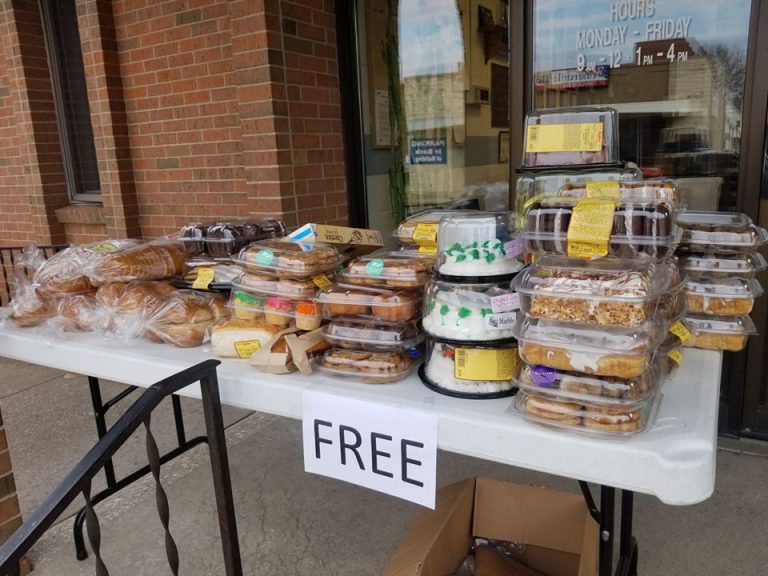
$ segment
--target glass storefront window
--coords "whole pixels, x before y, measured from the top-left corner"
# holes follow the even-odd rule
[[[736,210],[737,187],[747,45],[751,0],[618,0],[607,2],[603,0],[534,0],[533,67],[534,108],[544,108],[587,105],[614,106],[620,113],[620,152],[622,159],[637,163],[646,177],[668,176],[676,179],[688,208],[714,210]]]
[[[504,211],[509,207],[508,165],[509,136],[508,101],[508,2],[504,0],[359,0],[358,5],[361,64],[361,76],[369,226],[383,231],[386,236],[405,216],[432,207],[462,207]]]

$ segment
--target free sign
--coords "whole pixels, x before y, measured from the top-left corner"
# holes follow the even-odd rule
[[[303,440],[305,471],[356,484],[432,508],[435,507],[437,435],[437,418],[435,414],[351,399],[310,390],[303,394]]]

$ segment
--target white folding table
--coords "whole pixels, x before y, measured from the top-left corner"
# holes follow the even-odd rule
[[[439,420],[438,445],[439,449],[579,480],[591,510],[601,524],[601,576],[612,573],[612,556],[615,489],[622,489],[621,554],[617,574],[633,574],[636,570],[636,544],[631,532],[632,497],[634,492],[650,494],[671,505],[690,505],[706,500],[714,490],[721,353],[689,349],[684,352],[683,365],[665,385],[654,424],[644,433],[625,438],[592,437],[532,424],[510,410],[511,399],[465,400],[435,394],[421,384],[416,374],[397,384],[369,385],[315,374],[311,376],[262,374],[241,360],[223,359],[218,371],[222,404],[298,419],[302,418],[302,394],[307,388],[373,402],[434,412]],[[0,329],[0,356],[136,386],[145,387],[213,356],[209,347],[182,349],[141,340],[128,343],[92,334],[76,334],[65,340],[42,342],[36,331],[7,325]],[[602,485],[600,511],[593,502],[585,481]],[[182,394],[199,398],[199,386],[185,388]]]

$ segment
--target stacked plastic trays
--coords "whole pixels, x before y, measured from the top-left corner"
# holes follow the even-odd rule
[[[282,330],[309,331],[318,329],[323,322],[317,299],[318,294],[323,287],[332,285],[335,271],[342,261],[340,254],[333,246],[317,243],[298,243],[285,240],[273,239],[255,242],[241,250],[235,261],[242,269],[241,275],[233,282],[230,300],[234,318],[239,321],[236,326],[238,333],[252,331],[255,335],[266,331],[273,335]],[[239,357],[249,357],[255,350],[254,346],[247,346],[247,342],[241,346],[234,344]]]
[[[518,302],[510,283],[522,266],[522,243],[515,233],[515,215],[507,212],[499,213],[469,211],[445,215],[440,222],[438,230],[438,264],[425,292],[422,327],[427,336],[426,360],[419,373],[424,384],[434,391],[453,396],[475,399],[508,396],[513,393],[513,379],[519,363],[517,345],[512,329],[517,319]]]
[[[191,223],[184,226],[173,239],[182,243],[189,258],[183,278],[176,279],[174,283],[175,287],[209,290],[229,291],[233,282],[240,273],[238,266],[232,261],[243,248],[255,241],[284,237],[286,233],[285,225],[280,221],[272,218],[265,219],[216,221],[208,223]]]
[[[555,427],[613,435],[633,434],[646,429],[661,395],[661,387],[670,370],[680,361],[679,339],[668,332],[683,316],[682,282],[673,254],[680,237],[677,227],[677,188],[670,182],[593,181],[565,184],[553,194],[529,200],[523,215],[523,235],[527,259],[535,262],[517,277],[512,287],[519,293],[522,316],[515,327],[523,364],[516,379],[520,391],[513,404],[527,419]],[[540,112],[529,117],[526,138],[525,170],[566,163],[574,170],[617,162],[617,124],[613,111],[589,109],[585,112]]]
[[[755,327],[749,315],[755,301],[764,291],[755,276],[766,268],[766,261],[757,251],[768,242],[768,234],[765,229],[758,227],[745,214],[716,212],[691,212],[682,213],[677,221],[684,232],[680,248],[681,256],[681,266],[688,276],[685,292],[688,312],[684,322],[690,334],[685,339],[683,346],[713,350],[740,351],[746,346],[748,336],[755,333]]]
[[[523,215],[531,204],[542,199],[556,196],[563,187],[573,186],[582,187],[588,182],[630,182],[640,180],[642,175],[638,167],[632,163],[619,161],[618,144],[618,123],[615,111],[609,108],[562,108],[555,111],[534,112],[528,115],[526,131],[526,148],[516,187],[516,211],[519,216]]]
[[[318,301],[323,317],[330,321],[326,329],[326,338],[333,346],[318,363],[320,370],[337,377],[346,377],[367,383],[387,383],[402,380],[414,371],[423,358],[422,338],[416,325],[420,316],[423,288],[429,277],[435,259],[429,255],[409,255],[398,253],[383,252],[360,257],[350,262],[342,273],[342,283],[327,288],[319,294]]]

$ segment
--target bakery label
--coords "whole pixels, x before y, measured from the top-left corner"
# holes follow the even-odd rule
[[[678,366],[682,364],[682,353],[680,350],[676,349],[677,350],[672,350],[667,353],[667,356],[675,362]]]
[[[384,269],[384,264],[383,260],[379,259],[374,259],[367,263],[366,267],[366,271],[369,276],[380,276]]]
[[[619,200],[621,196],[621,192],[620,183],[617,181],[594,181],[590,182],[586,182],[586,198],[601,198]]]
[[[520,297],[518,293],[509,293],[490,298],[491,308],[493,313],[496,314],[504,312],[508,312],[518,310],[520,307]]]
[[[532,125],[527,127],[526,148],[526,153],[581,152],[600,152],[603,148],[603,122],[593,123],[552,124],[544,125]]]
[[[212,282],[214,281],[215,276],[215,272],[214,268],[208,267],[199,267],[197,270],[197,274],[196,278],[192,284],[192,288],[198,290],[207,290]]]
[[[437,250],[437,233],[438,225],[434,223],[420,223],[416,225],[412,238],[419,247],[418,252],[428,254],[436,254]]]
[[[524,243],[522,237],[518,237],[505,243],[504,245],[505,259],[513,259],[518,257],[523,254],[524,250]]]
[[[534,384],[540,387],[550,387],[555,383],[556,377],[556,372],[553,368],[541,365],[536,365],[531,368],[531,379]]]
[[[489,331],[506,330],[512,330],[517,322],[517,312],[504,312],[506,313],[490,314],[484,315],[485,329]]]
[[[329,288],[333,285],[332,281],[328,277],[328,276],[324,274],[319,275],[315,276],[311,279],[315,285],[322,290]]]
[[[268,266],[272,265],[274,258],[274,251],[267,249],[265,249],[258,252],[255,257],[255,262],[260,265],[264,266]]]
[[[454,376],[458,379],[477,381],[507,381],[512,380],[517,362],[517,348],[505,349],[455,348]]]
[[[256,351],[260,349],[260,342],[257,340],[251,340],[247,341],[243,341],[235,342],[234,345],[237,353],[239,357],[247,359],[251,357]]]
[[[692,336],[689,330],[685,326],[682,322],[678,321],[673,324],[669,327],[669,332],[678,337],[682,344],[687,342]]]
[[[568,256],[585,259],[606,256],[608,252],[608,247],[612,229],[615,209],[615,202],[611,200],[599,199],[584,199],[578,201],[574,206],[567,234],[567,248]]]
[[[303,393],[303,442],[305,471],[333,478],[372,489],[431,508],[435,507],[437,444],[438,425],[436,413],[407,408],[401,404],[393,405],[380,404],[322,392],[314,388]]]

